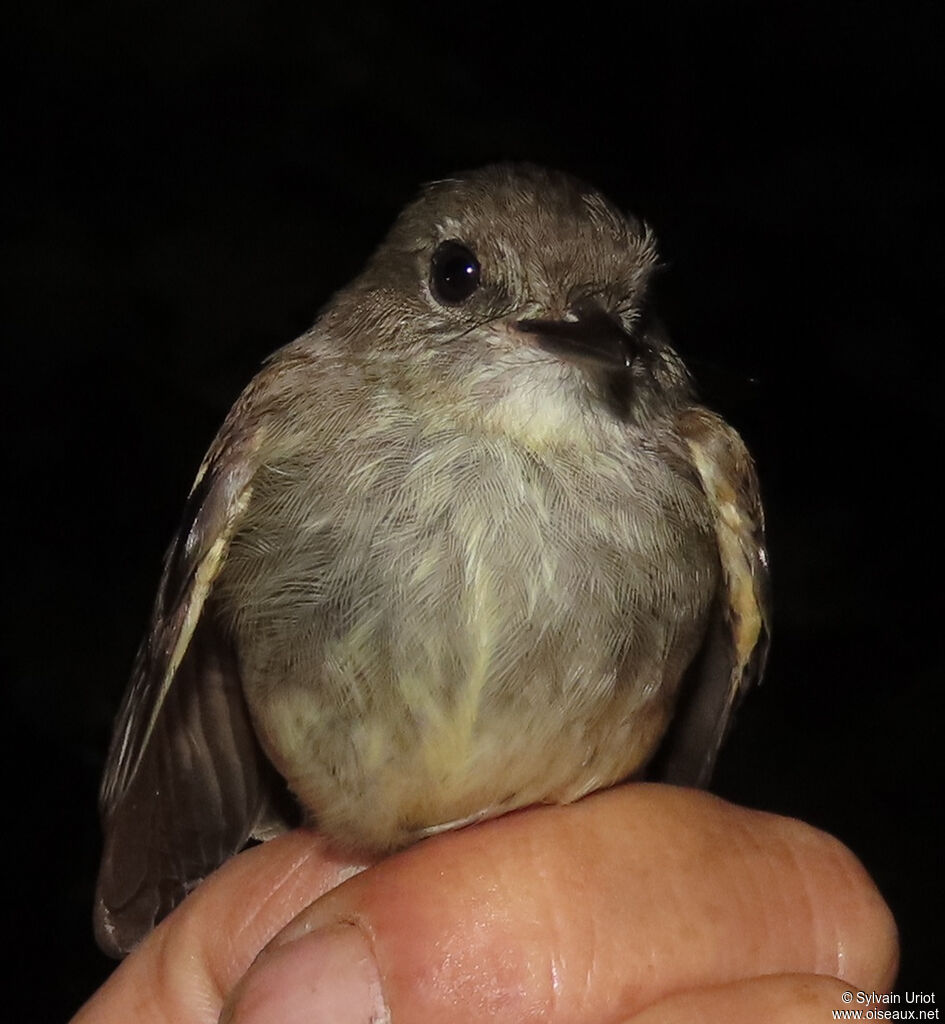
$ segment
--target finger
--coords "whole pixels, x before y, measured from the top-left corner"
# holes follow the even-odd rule
[[[669,787],[634,785],[596,795],[572,807],[535,809],[424,842],[352,879],[314,903],[277,937],[233,994],[223,1018],[232,1024],[267,1021],[375,1019],[438,1021],[608,1020],[630,1015],[673,993],[774,972],[837,975],[860,987],[879,988],[892,983],[897,958],[896,931],[888,910],[857,859],[837,841],[796,821],[734,807],[708,795]]]
[[[850,995],[850,986],[839,979],[813,975],[777,975],[745,980],[670,996],[655,1003],[642,1012],[626,1019],[624,1024],[757,1024],[758,1020],[770,1024],[825,1024],[832,1019],[832,1011],[848,1009],[849,1005],[843,998],[845,992]]]
[[[139,1024],[216,1024],[224,998],[272,936],[315,899],[364,867],[330,854],[323,840],[310,830],[297,830],[242,853],[206,879],[119,967],[74,1018],[72,1024],[114,1024],[119,1021],[134,1021]]]

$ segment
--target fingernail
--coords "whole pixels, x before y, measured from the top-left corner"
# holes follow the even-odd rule
[[[250,969],[227,1001],[219,1024],[303,1024],[318,1024],[323,1021],[335,1024],[384,1024],[390,1020],[373,951],[361,930],[352,924],[337,924],[324,927],[264,953]]]

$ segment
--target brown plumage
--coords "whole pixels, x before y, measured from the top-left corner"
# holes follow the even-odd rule
[[[345,849],[384,852],[445,829],[537,802],[567,802],[640,772],[659,746],[676,709],[680,726],[663,756],[668,778],[705,785],[736,697],[760,670],[767,633],[762,513],[752,463],[735,431],[694,401],[685,369],[647,307],[647,284],[656,260],[653,236],[589,187],[563,174],[510,164],[435,183],[405,210],[361,276],[331,301],[311,331],[273,356],[232,409],[201,468],[160,586],[154,617],[118,721],[101,796],[106,838],[96,909],[98,941],[111,952],[124,953],[203,876],[254,836],[271,835],[285,820],[277,770],[307,817]]]

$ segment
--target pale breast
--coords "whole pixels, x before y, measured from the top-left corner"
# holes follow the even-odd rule
[[[257,477],[246,527],[236,536],[216,591],[235,635],[248,702],[268,753],[304,804],[326,828],[360,846],[394,847],[435,826],[542,800],[569,800],[626,776],[647,759],[664,729],[679,677],[696,651],[716,583],[717,561],[705,499],[698,487],[648,446],[621,459],[575,446],[536,453],[504,439],[390,430],[373,439],[347,437],[266,466]]]

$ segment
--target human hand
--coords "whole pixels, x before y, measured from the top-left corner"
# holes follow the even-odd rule
[[[430,839],[366,868],[331,857],[317,834],[302,829],[247,851],[214,873],[128,957],[74,1019],[72,1024],[214,1024],[222,1014],[227,1024],[303,1021],[546,1021],[589,1022],[828,1021],[846,989],[885,990],[893,983],[898,959],[896,931],[890,912],[859,862],[839,842],[797,821],[736,807],[706,793],[638,783],[609,790],[570,806],[534,808]]]

